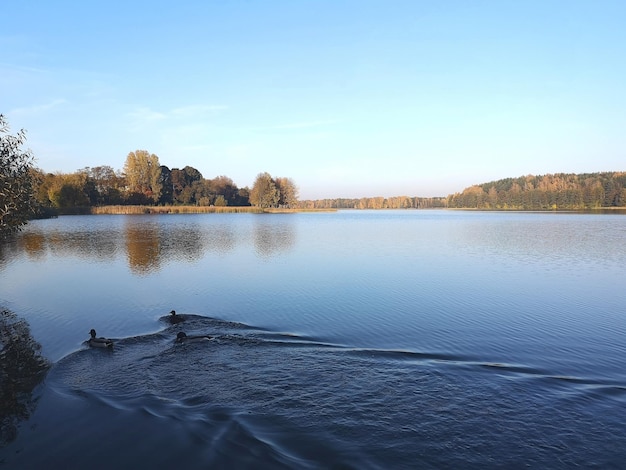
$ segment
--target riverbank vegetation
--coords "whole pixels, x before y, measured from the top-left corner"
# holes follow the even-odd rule
[[[127,173],[114,170],[110,167],[85,168],[72,174],[45,174],[39,170],[32,170],[35,182],[36,198],[40,214],[43,209],[56,211],[62,214],[85,213],[102,213],[113,210],[117,213],[160,213],[269,212],[269,209],[295,210],[380,209],[435,209],[440,208],[494,210],[590,210],[622,207],[626,206],[626,172],[613,172],[582,174],[552,174],[504,179],[469,187],[458,193],[442,197],[397,196],[393,197],[332,198],[314,200],[298,200],[298,188],[290,178],[274,178],[268,173],[259,173],[252,188],[240,188],[229,178],[223,175],[207,180],[195,168],[187,166],[182,169],[175,169],[159,166],[160,184],[128,183]]]
[[[37,182],[35,196],[40,206],[55,208],[61,213],[73,213],[85,208],[114,205],[145,206],[181,206],[220,207],[233,206],[240,207],[253,206],[261,208],[287,208],[296,206],[298,190],[295,184],[290,178],[280,177],[274,178],[268,173],[259,173],[252,188],[240,188],[228,177],[222,175],[208,180],[196,169],[190,166],[172,169],[160,164],[158,157],[144,150],[136,150],[128,154],[123,171],[116,171],[111,166],[87,167],[70,174],[56,173],[47,173],[33,168],[32,175]]]

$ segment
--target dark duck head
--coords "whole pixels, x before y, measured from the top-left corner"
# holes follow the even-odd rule
[[[93,347],[104,348],[113,348],[113,341],[109,339],[103,338],[97,338],[95,329],[90,329],[90,339],[88,340],[89,346]]]
[[[179,317],[174,309],[170,313],[170,318],[169,316],[170,323],[174,324],[179,323],[184,321],[184,317],[183,319],[180,315]]]

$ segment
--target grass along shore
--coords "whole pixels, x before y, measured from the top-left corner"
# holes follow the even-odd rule
[[[90,208],[90,213],[98,215],[103,214],[118,214],[127,215],[150,214],[180,214],[203,213],[286,213],[309,212],[335,212],[337,209],[298,209],[276,208],[263,208],[252,206],[156,206],[134,205],[113,205],[111,206],[99,206]]]

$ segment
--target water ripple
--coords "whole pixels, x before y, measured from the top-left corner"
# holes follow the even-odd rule
[[[311,336],[269,330],[238,323],[183,313],[184,322],[169,325],[167,316],[162,318],[163,329],[153,334],[117,339],[113,351],[81,349],[59,361],[50,374],[38,429],[56,426],[59,408],[67,426],[82,430],[74,439],[81,445],[77,455],[102,456],[113,449],[101,445],[99,434],[79,424],[85,415],[101,421],[105,430],[115,427],[117,451],[130,452],[134,435],[147,433],[148,443],[169,442],[169,448],[189,453],[183,462],[187,468],[247,468],[262,460],[265,468],[313,468],[337,466],[344,468],[385,468],[392,461],[395,468],[458,466],[481,468],[486,461],[556,467],[595,462],[611,466],[617,445],[626,441],[626,434],[611,406],[624,405],[625,384],[560,374],[521,364],[481,361],[466,355],[421,351],[355,347],[345,344],[327,343]],[[177,330],[213,335],[216,341],[183,345],[174,342]],[[166,458],[158,445],[149,460]],[[49,452],[47,441],[36,440],[43,455]],[[45,411],[47,402],[55,402],[55,412]],[[31,464],[31,460],[23,453],[20,463]]]

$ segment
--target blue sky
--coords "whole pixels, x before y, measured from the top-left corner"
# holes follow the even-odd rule
[[[49,172],[73,172],[80,168],[108,165],[121,170],[130,150],[147,149],[169,168],[196,167],[206,179],[225,174],[240,187],[251,186],[258,172],[292,178],[299,187],[301,199],[373,196],[445,196],[477,183],[534,173],[626,171],[626,2],[595,0],[406,1],[332,0],[99,1],[28,0],[7,2],[1,7],[0,52],[0,112],[6,116],[13,132],[24,127],[38,167]]]

